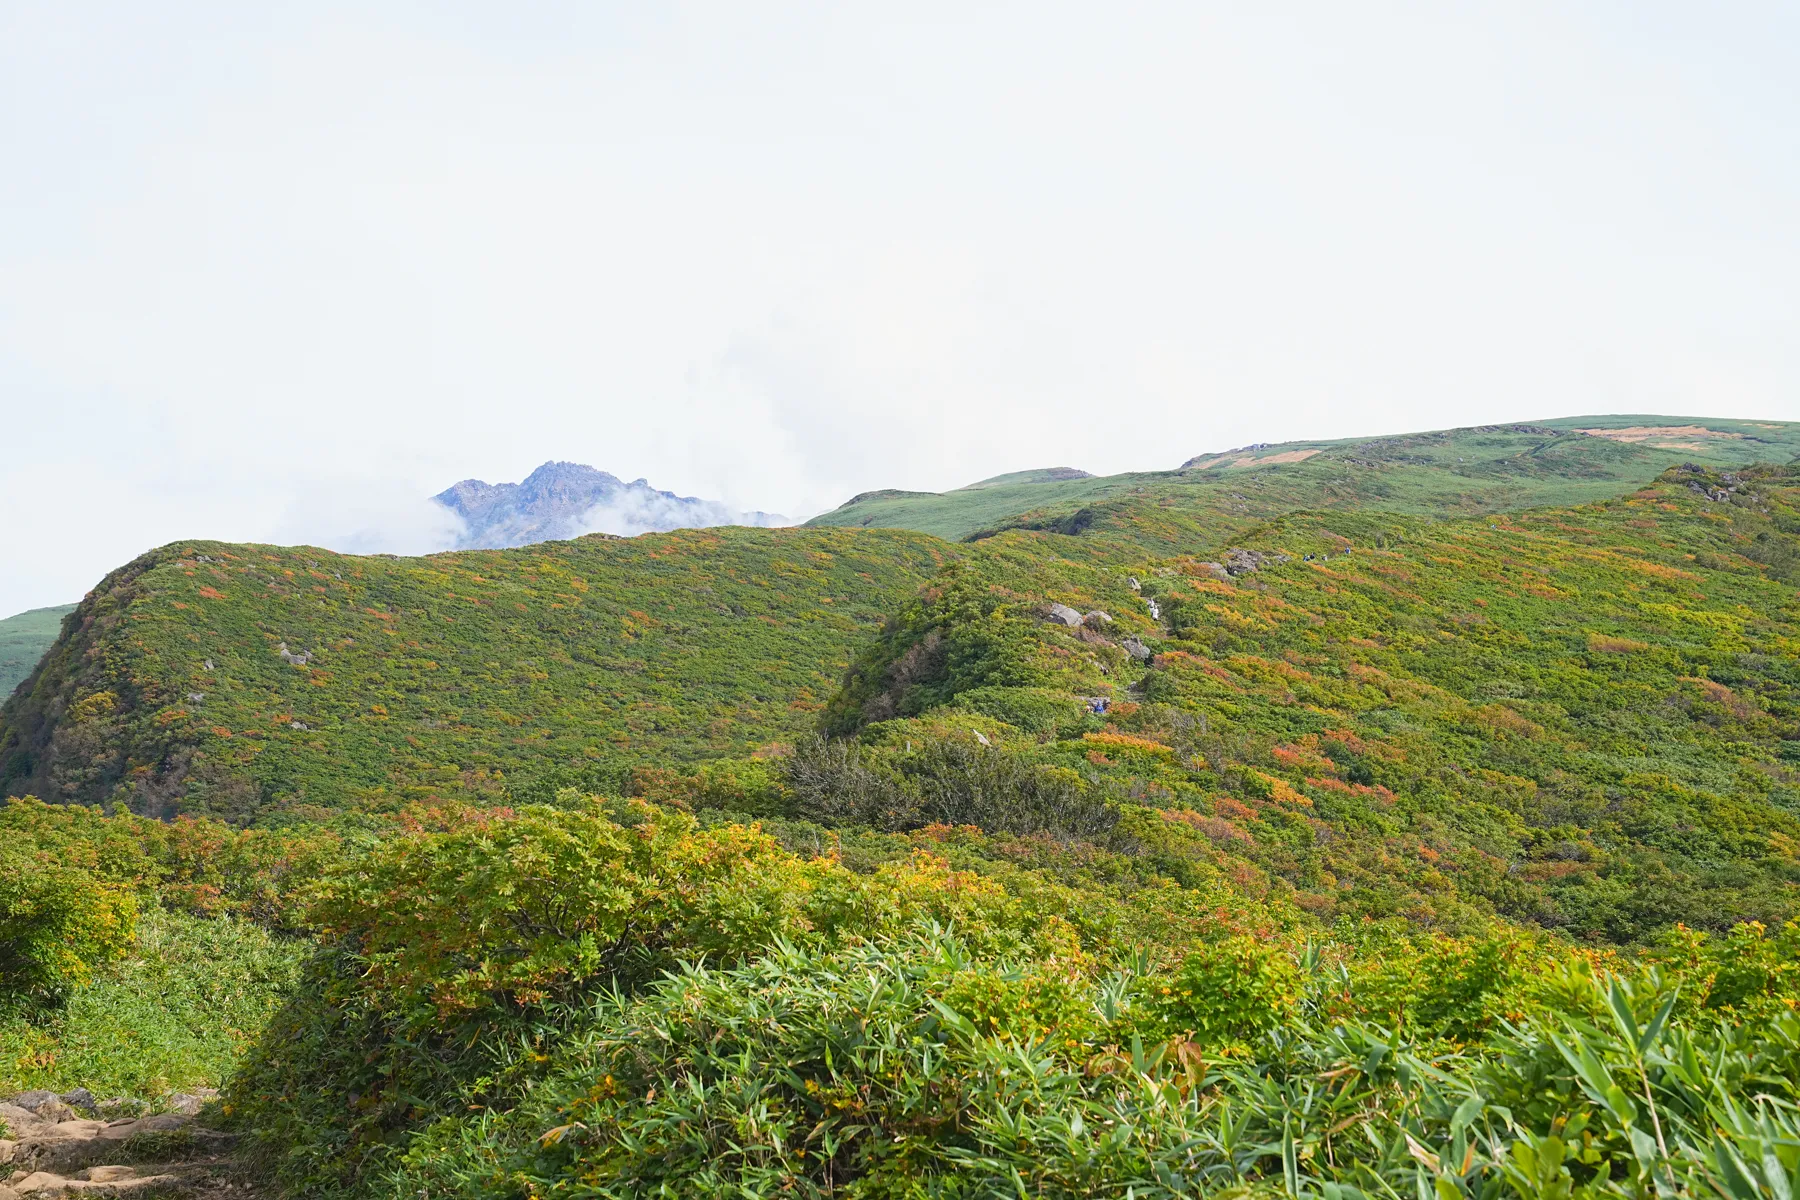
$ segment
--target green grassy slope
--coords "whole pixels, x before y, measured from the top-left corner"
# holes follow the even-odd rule
[[[278,938],[254,924],[230,919],[210,920],[152,909],[138,927],[135,944],[127,957],[102,969],[91,986],[76,990],[65,1005],[43,1010],[0,1006],[0,1091],[10,1094],[39,1087],[64,1092],[82,1086],[101,1096],[122,1095],[153,1100],[166,1093],[221,1085],[275,1009],[282,989],[293,982],[306,951],[303,944]]]
[[[1684,460],[1716,465],[1790,461],[1800,454],[1800,424],[1640,416],[1585,417],[1377,438],[1283,443],[1195,457],[1178,470],[1068,480],[1045,478],[1047,472],[1024,472],[940,494],[875,492],[812,519],[809,525],[909,528],[953,540],[1012,524],[1067,519],[1086,507],[1134,497],[1225,516],[1248,511],[1265,516],[1299,507],[1377,507],[1391,511],[1473,513],[1512,510],[1547,504],[1574,504],[1622,493]]]
[[[885,732],[894,719],[931,722],[952,711],[999,720],[1033,735],[1015,746],[1004,727],[985,732],[1036,762],[1072,771],[1101,796],[1177,812],[1228,855],[1290,888],[1304,909],[1326,916],[1392,915],[1443,928],[1485,911],[1595,939],[1632,940],[1673,921],[1709,927],[1754,918],[1776,923],[1800,911],[1800,607],[1800,476],[1777,468],[1730,491],[1722,475],[1680,473],[1614,502],[1486,519],[1431,521],[1388,514],[1294,514],[1243,533],[1243,546],[1288,559],[1226,580],[1194,556],[1103,564],[1070,554],[1038,590],[1023,590],[1012,556],[1107,537],[1100,529],[1078,537],[1013,531],[979,543],[954,586],[913,607],[859,659],[831,719],[883,746],[931,740],[922,732]],[[1142,589],[1095,628],[1070,629],[1035,617],[1046,599],[1084,606],[1129,569]],[[1078,695],[1110,697],[1106,721],[1079,717]],[[1145,664],[1123,652],[1128,636],[1156,655]]]
[[[0,621],[0,701],[7,697],[30,674],[59,633],[63,617],[74,610],[75,604],[30,610]]]
[[[91,595],[35,680],[0,710],[0,786],[8,794],[90,802],[120,798],[142,812],[209,811],[243,819],[275,799],[294,805],[384,804],[441,793],[492,794],[519,767],[736,755],[809,729],[852,651],[892,605],[941,562],[941,545],[918,535],[892,531],[718,529],[619,540],[599,536],[511,551],[464,552],[417,559],[343,556],[312,549],[181,542],[154,552],[113,574]]]

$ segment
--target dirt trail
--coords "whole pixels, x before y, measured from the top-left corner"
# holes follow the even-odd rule
[[[0,1200],[46,1200],[56,1197],[188,1197],[198,1200],[253,1200],[265,1194],[234,1159],[235,1135],[205,1127],[191,1116],[174,1113],[110,1120],[79,1118],[65,1103],[44,1103],[35,1110],[0,1102],[0,1116],[12,1136],[0,1140],[0,1172],[8,1172],[0,1182]]]

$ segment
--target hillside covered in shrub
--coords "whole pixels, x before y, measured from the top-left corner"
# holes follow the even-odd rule
[[[468,551],[414,559],[346,556],[311,548],[182,543],[154,551],[111,574],[80,606],[68,631],[0,713],[0,790],[60,801],[122,802],[145,814],[210,813],[245,822],[275,804],[304,808],[394,805],[437,793],[501,796],[507,776],[547,768],[738,754],[809,728],[853,648],[884,617],[890,597],[910,591],[943,560],[933,539],[902,533],[721,529],[621,539],[598,536],[507,551]]]
[[[0,1014],[0,1065],[18,1085],[75,1086],[101,1070],[142,1093],[211,1082],[257,1173],[302,1196],[1196,1196],[1238,1187],[1297,1196],[1792,1196],[1800,1162],[1800,468],[1678,462],[1603,499],[1483,512],[1328,495],[1307,460],[1232,470],[1235,493],[1144,491],[999,523],[960,543],[884,529],[720,530],[401,560],[189,542],[148,555],[98,588],[0,721],[11,801],[0,813],[0,939],[13,983]],[[114,1051],[131,1023],[172,1032]],[[186,967],[210,953],[229,987]]]

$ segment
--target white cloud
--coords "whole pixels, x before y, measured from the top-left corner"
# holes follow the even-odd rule
[[[1062,464],[1099,472],[1170,466],[1211,447],[1599,411],[1799,417],[1800,159],[1785,151],[1800,117],[1800,22],[1791,6],[1522,5],[1431,9],[1334,5],[962,6],[446,6],[25,3],[0,11],[0,575],[0,613],[71,598],[134,552],[186,536],[424,546],[440,534],[417,501],[460,478],[518,479],[547,458],[575,460],[728,506],[807,515],[877,486],[941,489],[1011,469]]]
[[[730,525],[778,525],[787,522],[777,514],[753,514],[740,511],[718,502],[687,503],[683,498],[672,498],[648,487],[630,486],[584,513],[578,523],[582,531],[629,537],[651,532]]]
[[[284,544],[312,544],[345,553],[419,555],[452,549],[468,529],[462,517],[403,480],[351,476],[296,495],[275,527],[275,541]]]

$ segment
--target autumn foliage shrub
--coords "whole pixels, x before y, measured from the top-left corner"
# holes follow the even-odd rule
[[[592,995],[614,989],[632,993],[685,961],[736,962],[780,941],[828,947],[894,937],[918,928],[953,927],[981,952],[1080,961],[1080,940],[1067,919],[1020,901],[996,883],[924,854],[882,864],[870,874],[855,874],[829,858],[800,858],[758,829],[731,824],[703,830],[691,814],[641,801],[563,795],[556,806],[435,812],[430,823],[416,819],[365,855],[349,860],[319,882],[309,913],[325,943],[287,1009],[274,1019],[230,1093],[237,1118],[285,1177],[308,1188],[335,1186],[383,1159],[423,1114],[454,1099],[485,1104],[530,1073],[538,1051],[515,1052],[562,1036]]]
[[[296,848],[338,847],[334,836],[239,832],[213,822],[181,820],[169,824],[82,807],[45,805],[26,797],[0,805],[0,1096],[38,1087],[63,1092],[78,1087],[153,1100],[171,1091],[220,1084],[276,1006],[300,956],[292,933],[302,864],[321,860]]]
[[[104,884],[130,890],[140,901],[207,916],[233,914],[278,929],[297,930],[307,888],[329,867],[348,854],[343,835],[315,825],[277,830],[237,829],[214,820],[183,817],[165,823],[121,811],[110,814],[92,806],[48,804],[28,796],[7,800],[0,808],[0,844],[34,848],[49,861],[87,872]]]
[[[809,868],[781,850],[771,838],[737,825],[700,833],[688,815],[637,801],[595,801],[565,808],[531,807],[520,810],[469,810],[446,832],[405,832],[322,882],[311,917],[326,938],[349,945],[363,965],[368,992],[396,1012],[420,1004],[420,1014],[439,1024],[452,1024],[487,1009],[544,1005],[603,975],[643,970],[674,955],[722,955],[801,929]]]

